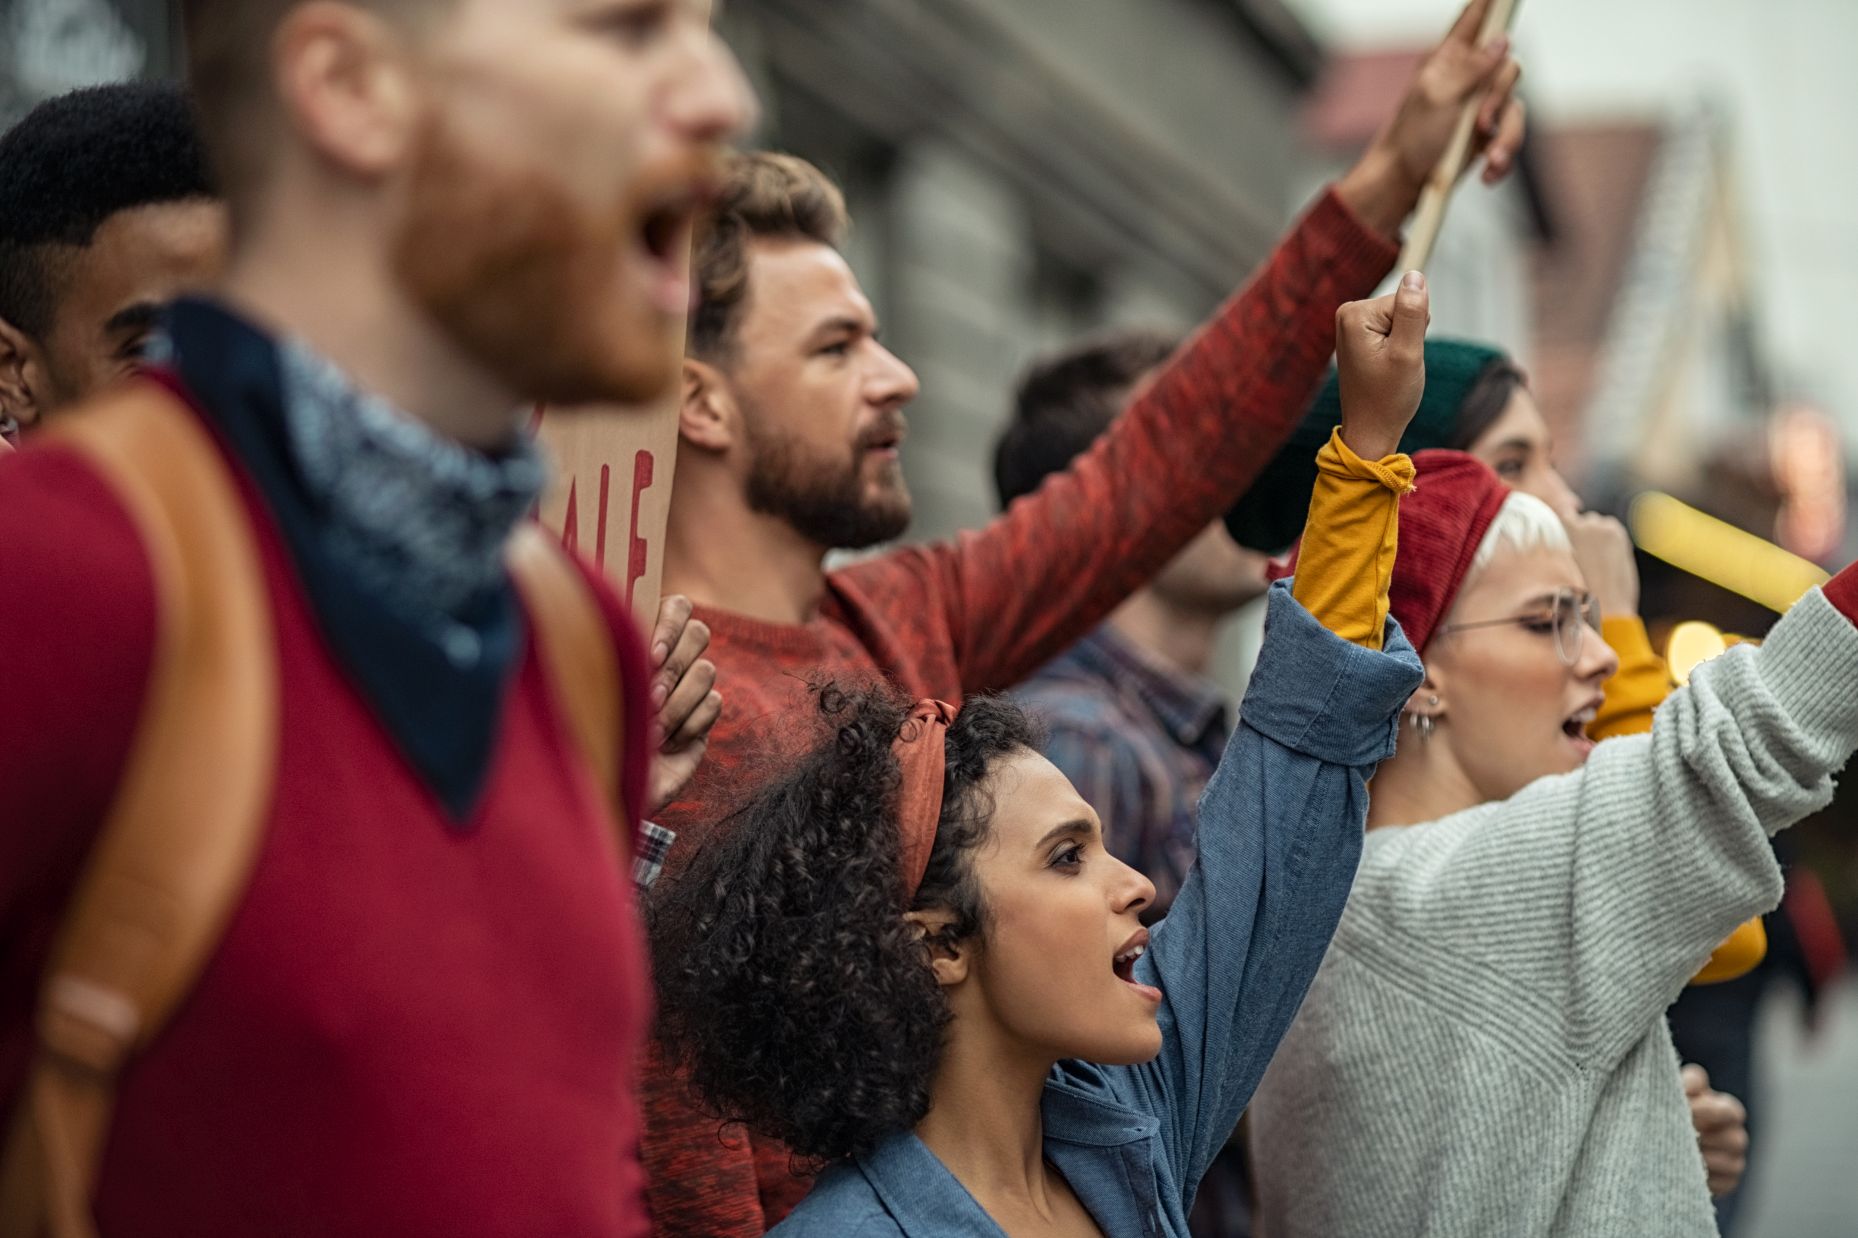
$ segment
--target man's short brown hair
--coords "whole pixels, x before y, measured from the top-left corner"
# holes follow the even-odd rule
[[[817,167],[795,156],[771,152],[748,152],[732,156],[727,164],[721,196],[696,245],[692,266],[699,297],[690,320],[688,353],[712,361],[726,356],[741,307],[748,293],[748,247],[754,238],[812,240],[838,249],[850,224],[842,192]]]
[[[1013,410],[995,448],[994,471],[1000,507],[1036,490],[1048,476],[1067,468],[1096,442],[1122,413],[1138,383],[1168,362],[1183,342],[1178,334],[1134,327],[1100,335],[1031,363],[1016,389]]]
[[[182,0],[182,11],[188,58],[188,83],[198,113],[201,133],[221,185],[237,215],[242,197],[260,180],[276,114],[276,96],[272,81],[271,50],[273,35],[286,13],[304,0]],[[422,16],[452,0],[345,0],[350,4],[396,18]]]

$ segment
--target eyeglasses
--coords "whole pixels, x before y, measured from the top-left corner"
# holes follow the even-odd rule
[[[1602,623],[1597,599],[1591,594],[1560,590],[1549,601],[1549,609],[1521,616],[1453,624],[1440,628],[1441,633],[1518,624],[1546,634],[1552,633],[1557,654],[1564,665],[1572,667],[1580,656],[1588,629],[1598,632]]]

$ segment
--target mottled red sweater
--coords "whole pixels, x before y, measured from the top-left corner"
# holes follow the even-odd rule
[[[491,774],[470,818],[450,823],[332,656],[278,532],[248,476],[241,489],[260,547],[280,648],[282,740],[270,823],[249,889],[203,977],[165,1032],[127,1070],[101,1171],[97,1211],[102,1234],[223,1237],[362,1235],[637,1237],[647,1232],[634,1075],[650,1007],[640,938],[613,814],[566,733],[529,636],[501,708]],[[67,448],[33,446],[0,458],[0,1101],[9,1113],[31,1049],[30,1013],[53,930],[107,807],[134,730],[150,664],[156,611],[149,565],[127,513],[89,465]],[[627,681],[628,717],[643,717],[644,656],[616,598],[601,590]],[[625,756],[633,811],[645,761],[636,735]]]
[[[830,574],[819,618],[803,626],[774,625],[700,606],[727,701],[695,797],[664,817],[681,835],[669,862],[670,881],[722,807],[741,796],[752,771],[744,759],[777,742],[782,722],[806,721],[808,680],[885,675],[912,694],[958,702],[968,694],[1009,688],[1084,635],[1232,503],[1299,421],[1334,348],[1334,315],[1340,303],[1369,295],[1398,256],[1392,242],[1361,225],[1331,191],[1316,204],[1247,287],[1225,305],[1092,450],[988,526],[945,544],[907,549]],[[654,1056],[646,1077],[646,1159],[656,1233],[684,1238],[735,1238],[761,1234],[795,1205],[807,1185],[787,1173],[784,1149],[761,1149],[762,1180],[744,1140],[701,1113],[684,1085]]]

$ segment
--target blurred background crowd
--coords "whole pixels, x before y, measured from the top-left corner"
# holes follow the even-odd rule
[[[1858,38],[1858,4],[1832,0],[1528,0],[1517,29],[1532,127],[1519,172],[1494,194],[1461,194],[1431,267],[1435,333],[1498,342],[1520,359],[1554,434],[1562,468],[1590,504],[1625,518],[1640,549],[1645,614],[1657,640],[1683,620],[1755,639],[1824,568],[1858,557],[1847,501],[1858,408],[1858,349],[1850,340],[1858,238],[1843,214],[1858,192],[1858,83],[1847,63]],[[856,227],[848,252],[894,346],[924,378],[906,457],[920,538],[978,525],[996,509],[989,459],[1013,383],[1030,357],[1103,326],[1187,327],[1206,315],[1320,184],[1356,157],[1453,5],[1429,0],[740,0],[720,15],[765,104],[761,144],[805,155],[845,185]],[[1858,986],[1844,984],[1834,924],[1858,941],[1858,830],[1829,821],[1794,830],[1785,857],[1813,891],[1802,927],[1770,926],[1778,947],[1756,975],[1709,993],[1695,1021],[1753,1028],[1756,1153],[1735,1233],[1792,1238],[1858,1233]],[[177,74],[179,7],[162,0],[0,0],[0,127],[38,100],[93,82]],[[1254,608],[1233,618],[1215,664],[1229,690],[1243,684],[1259,618]],[[1858,815],[1858,788],[1846,789],[1828,816]]]

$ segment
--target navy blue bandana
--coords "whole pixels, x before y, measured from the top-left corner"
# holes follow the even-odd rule
[[[297,340],[279,344],[283,407],[294,458],[313,500],[324,509],[326,548],[358,574],[364,586],[410,617],[459,614],[475,599],[503,583],[502,553],[510,532],[538,500],[546,479],[546,464],[532,440],[518,433],[502,456],[485,456],[438,434],[381,399],[358,390],[342,371]]]
[[[274,518],[329,648],[419,776],[445,806],[454,829],[469,829],[488,778],[504,704],[525,644],[522,611],[502,561],[504,543],[541,488],[544,471],[537,449],[520,438],[494,459],[445,440],[377,398],[358,391],[340,371],[299,344],[275,341],[225,307],[185,297],[168,311],[167,335],[151,358],[174,372],[240,461]]]

